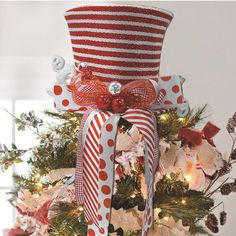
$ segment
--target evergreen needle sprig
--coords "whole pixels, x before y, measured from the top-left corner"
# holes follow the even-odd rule
[[[18,128],[18,130],[23,130],[24,132],[25,128],[27,128],[35,134],[38,135],[39,133],[39,127],[43,125],[43,121],[42,119],[38,119],[33,111],[30,111],[27,115],[26,113],[22,113],[20,116],[20,118],[16,117],[15,115],[11,113],[6,109],[4,108],[5,111],[14,118],[15,123],[19,125]]]
[[[162,115],[157,116],[157,120],[158,126],[157,124],[158,129],[158,133],[160,138],[164,138],[167,141],[173,142],[177,140],[177,136],[180,129],[188,127],[189,128],[193,128],[200,123],[205,120],[208,116],[207,112],[208,108],[207,104],[195,109],[192,109],[186,117],[181,118],[177,115],[176,111],[171,111],[166,113],[160,114]]]
[[[52,236],[85,236],[87,231],[87,224],[84,217],[83,211],[80,210],[76,202],[68,203],[64,202],[60,202],[58,203],[58,207],[55,211],[56,217],[53,218],[51,224],[49,228],[49,235]]]
[[[0,144],[0,166],[2,171],[4,171],[6,170],[13,165],[19,163],[23,162],[22,158],[21,157],[28,151],[26,150],[22,150],[17,148],[15,144],[12,144],[12,146],[10,150],[7,146],[3,145]]]

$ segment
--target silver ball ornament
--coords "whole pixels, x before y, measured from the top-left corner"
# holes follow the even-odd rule
[[[111,82],[108,86],[108,90],[111,95],[116,95],[120,94],[122,86],[119,82],[113,81],[115,82]]]

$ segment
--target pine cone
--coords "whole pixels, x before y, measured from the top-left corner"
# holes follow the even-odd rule
[[[236,160],[236,149],[234,149],[230,155],[230,159],[232,160]]]
[[[118,228],[115,232],[117,232],[117,236],[124,236],[124,232],[122,228]]]
[[[226,128],[229,133],[234,133],[235,129],[235,128],[231,121],[229,120],[228,124],[227,124]]]
[[[221,225],[225,225],[227,218],[227,213],[225,211],[221,211],[223,212],[220,212],[220,223]]]
[[[231,169],[232,169],[232,165],[226,161],[224,159],[223,163],[223,167],[219,170],[218,174],[220,175],[218,176],[223,176],[229,173],[230,173]]]
[[[211,231],[214,233],[218,233],[219,232],[219,228],[216,226],[217,227],[212,227]]]
[[[145,204],[144,203],[140,203],[139,205],[138,203],[138,210],[140,211],[144,211],[145,209]]]
[[[206,227],[214,233],[218,233],[219,231],[219,230],[218,226],[213,226],[207,219],[205,222]]]
[[[127,199],[122,206],[124,210],[125,209],[126,210],[134,207],[135,205],[133,199]]]
[[[232,192],[236,192],[236,182],[232,183],[231,184],[231,188]]]
[[[113,225],[111,224],[109,224],[108,231],[109,233],[113,233],[115,230]]]
[[[229,195],[232,191],[232,183],[227,183],[223,185],[220,190],[222,195]]]
[[[233,117],[234,118],[229,118],[226,128],[229,133],[234,133],[236,125],[235,113]]]
[[[113,195],[112,203],[112,207],[117,210],[118,210],[123,207],[125,201],[123,200],[125,199],[122,199],[115,195],[114,197]]]
[[[218,224],[218,220],[216,216],[214,216],[216,215],[212,213],[207,216],[207,221],[213,226],[217,226]]]
[[[236,111],[233,116],[233,119],[236,123]]]

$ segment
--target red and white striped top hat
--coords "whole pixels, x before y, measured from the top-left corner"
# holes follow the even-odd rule
[[[65,13],[65,17],[68,24],[72,45],[75,62],[77,64],[82,62],[86,63],[96,77],[105,82],[118,81],[123,84],[138,79],[150,79],[157,78],[159,75],[161,52],[165,33],[173,17],[173,14],[165,10],[147,7],[127,6],[114,5],[110,6],[96,6],[83,6],[69,10]]]

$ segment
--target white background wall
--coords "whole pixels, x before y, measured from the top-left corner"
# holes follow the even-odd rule
[[[208,103],[210,107],[210,119],[223,129],[214,140],[221,151],[226,152],[230,149],[230,140],[224,128],[228,119],[236,110],[236,77],[235,73],[236,63],[235,57],[236,53],[236,2],[184,2],[130,1],[87,1],[67,2],[0,2],[0,99],[50,99],[45,90],[51,86],[54,79],[54,74],[50,67],[51,57],[56,54],[62,55],[72,61],[72,54],[69,37],[63,14],[68,9],[81,5],[95,3],[116,3],[157,6],[172,11],[175,17],[166,34],[162,56],[161,75],[182,74],[187,80],[184,86],[185,95],[193,107]],[[236,193],[226,199],[226,207],[229,217],[226,227],[221,229],[220,235],[234,236],[236,215],[236,209],[235,205]],[[236,171],[234,172],[236,178]]]

